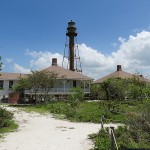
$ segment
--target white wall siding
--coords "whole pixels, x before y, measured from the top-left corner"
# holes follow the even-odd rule
[[[11,89],[9,89],[9,81],[11,81],[13,81],[13,83],[14,86],[17,82],[15,79],[14,82],[13,80],[3,80],[3,89],[0,89],[0,99],[4,98],[3,97],[7,98],[9,94],[10,93],[14,91]],[[2,81],[2,80],[1,79],[1,81]]]

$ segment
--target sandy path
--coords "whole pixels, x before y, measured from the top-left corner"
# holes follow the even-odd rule
[[[0,140],[0,150],[86,150],[91,149],[92,145],[91,141],[87,139],[87,135],[96,132],[100,129],[100,124],[84,123],[75,123],[62,120],[55,119],[50,115],[43,115],[36,113],[29,113],[19,110],[15,108],[10,108],[10,107],[6,109],[8,109],[14,112],[15,119],[19,124],[19,129],[15,132],[10,133],[5,136],[5,138]]]

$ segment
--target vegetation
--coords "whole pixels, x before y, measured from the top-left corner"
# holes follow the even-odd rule
[[[67,109],[66,114],[65,114],[68,118],[71,117],[75,117],[73,116],[77,115],[78,110],[81,103],[82,102],[84,101],[84,93],[82,89],[78,88],[74,88],[72,91],[72,94],[67,96],[67,103],[69,106]]]
[[[97,84],[93,84],[91,88],[91,94],[92,98],[97,99],[116,100],[121,101],[126,99],[130,99],[135,100],[139,99],[142,101],[143,98],[150,96],[150,87],[148,86],[146,86],[146,82],[145,82],[144,78],[139,75],[134,75],[133,78],[128,79],[116,78],[110,78],[106,80],[102,83]]]
[[[127,139],[125,144],[122,144],[122,147],[126,147],[130,146],[131,148],[150,148],[150,106],[149,102],[145,103],[143,105],[139,107],[138,111],[133,112],[129,113],[125,123],[126,124],[127,132],[122,132],[122,136],[121,134],[120,138],[118,134],[116,134],[119,139],[122,139],[118,142],[124,141],[122,140],[126,138],[123,136],[127,136]],[[127,133],[128,135],[128,136],[126,135]],[[129,144],[130,142],[130,145]]]
[[[103,93],[103,98],[108,100],[104,102],[100,102],[100,107],[104,109],[106,113],[104,114],[105,118],[110,119],[111,121],[116,119],[121,121],[125,125],[121,127],[120,127],[115,131],[115,135],[117,140],[117,142],[119,149],[126,148],[150,148],[150,112],[149,114],[150,108],[150,102],[148,99],[150,95],[150,87],[145,85],[146,84],[142,76],[136,75],[131,79],[111,78],[107,80],[100,84],[94,86],[96,93],[95,93],[101,100],[100,94]],[[96,134],[90,135],[90,138],[94,140],[95,145],[94,150],[110,149],[110,138],[108,138],[109,133],[108,132],[106,128],[106,130],[102,129],[101,131],[100,129],[100,134]]]
[[[12,131],[18,127],[18,126],[13,120],[13,114],[12,113],[7,111],[6,109],[0,107],[0,136],[2,136],[2,132],[3,133]]]
[[[117,143],[119,150],[121,150],[124,148],[150,148],[150,112],[149,114],[150,107],[149,103],[145,103],[144,105],[137,107],[139,108],[138,111],[132,112],[129,113],[127,118],[126,119],[125,124],[124,126],[120,126],[116,131],[115,129],[115,135]],[[111,141],[109,135],[108,128],[104,129],[99,130],[99,134],[91,134],[90,137],[94,142],[95,143],[94,150],[108,150],[110,149]]]
[[[25,90],[31,90],[31,88],[34,94],[34,97],[32,97],[32,101],[33,100],[36,106],[37,102],[37,91],[38,93],[41,89],[44,94],[44,97],[43,98],[45,102],[47,101],[48,93],[51,87],[52,88],[54,85],[54,83],[56,79],[59,76],[55,73],[51,72],[43,70],[44,71],[32,71],[30,75],[29,73],[26,77],[27,78],[21,78],[18,83],[18,84],[13,87],[15,91],[23,92]]]
[[[147,105],[149,104],[149,100],[144,100],[142,104],[141,101],[125,101],[119,102],[115,101],[109,102],[110,101],[91,102],[80,102],[80,104],[76,105],[78,107],[75,107],[71,106],[70,102],[68,101],[59,101],[61,102],[56,101],[52,101],[47,104],[48,105],[43,104],[39,104],[36,106],[29,105],[25,106],[24,107],[24,109],[28,111],[34,111],[42,113],[48,112],[56,114],[60,114],[64,116],[64,118],[65,118],[76,121],[83,122],[89,122],[100,123],[100,120],[101,116],[104,116],[105,120],[105,122],[108,122],[125,123],[125,121],[128,116],[131,112],[135,112],[139,110],[139,108],[143,106],[144,104]],[[75,108],[76,109],[76,113],[73,114],[75,115],[70,115],[73,113],[74,109]],[[21,106],[19,107],[23,107],[23,106]]]
[[[110,137],[108,132],[108,128],[106,129],[104,129],[102,128],[99,133],[100,134],[94,134],[96,133],[89,135],[89,138],[95,143],[94,148],[94,150],[110,150],[111,140],[110,142]]]

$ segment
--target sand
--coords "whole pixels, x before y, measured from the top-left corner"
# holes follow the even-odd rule
[[[87,138],[89,134],[98,132],[101,126],[100,124],[86,123],[76,123],[63,120],[56,119],[50,114],[39,114],[34,112],[28,113],[19,109],[10,107],[7,107],[8,110],[13,112],[14,114],[14,118],[19,125],[19,127],[16,132],[7,133],[4,138],[0,139],[0,150],[88,150],[93,147],[93,146],[92,142]],[[117,125],[112,124],[108,124],[104,126],[112,126],[117,127]]]

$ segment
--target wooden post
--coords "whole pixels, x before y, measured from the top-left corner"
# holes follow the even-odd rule
[[[104,123],[104,116],[102,114],[101,119],[101,129],[105,128],[104,127],[103,125]]]
[[[114,127],[110,127],[111,131],[111,150],[115,150],[115,144],[113,135],[114,131]]]

